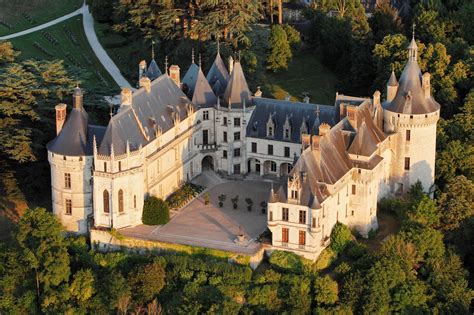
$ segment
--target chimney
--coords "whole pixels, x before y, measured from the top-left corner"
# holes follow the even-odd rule
[[[423,74],[422,79],[422,88],[424,93],[425,99],[427,99],[431,97],[430,90],[431,90],[430,81],[430,77],[431,77],[430,73],[427,72]]]
[[[151,80],[147,77],[145,76],[141,78],[139,82],[140,87],[141,87],[145,88],[146,92],[149,93],[151,89]]]
[[[181,88],[180,79],[180,69],[178,65],[171,65],[169,68],[169,74],[170,78],[174,81],[179,88]]]
[[[358,125],[357,124],[357,107],[352,105],[347,105],[346,109],[347,111],[347,118],[351,124],[354,128],[355,129],[357,129]]]
[[[140,61],[139,66],[139,75],[138,79],[140,80],[144,75],[146,71],[146,68],[147,64],[145,60],[141,60],[143,61]]]
[[[313,135],[311,138],[311,149],[316,156],[317,160],[318,164],[319,163],[321,159],[321,155],[320,142],[321,137],[317,135]]]
[[[81,89],[78,85],[74,90],[73,95],[73,109],[77,109],[82,108],[83,104],[83,94]]]
[[[66,113],[67,115],[66,108],[67,110],[67,105],[63,103],[61,103],[55,106],[56,116],[56,134],[58,135],[61,131],[63,126],[66,119]]]
[[[123,87],[121,93],[121,106],[128,106],[132,105],[132,92],[130,88],[126,87]]]
[[[329,133],[330,129],[331,128],[329,124],[325,123],[321,123],[323,124],[320,124],[319,129],[319,136],[324,136]]]
[[[374,108],[378,108],[381,106],[380,97],[381,95],[380,91],[376,90],[373,95],[373,106]]]
[[[232,56],[229,56],[229,74],[231,74],[233,70],[234,62],[234,60]]]
[[[301,135],[302,147],[303,151],[310,146],[311,136],[309,134],[303,133]]]
[[[254,95],[254,97],[260,98],[261,96],[262,98],[262,92],[260,86],[259,87],[258,85],[257,90]]]
[[[308,104],[310,101],[310,99],[308,95],[307,95],[303,98],[303,102]]]

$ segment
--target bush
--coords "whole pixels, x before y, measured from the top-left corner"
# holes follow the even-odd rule
[[[331,248],[338,254],[340,254],[346,247],[352,239],[352,235],[350,230],[347,226],[343,224],[338,222],[334,227],[331,233]]]
[[[351,266],[346,262],[341,262],[334,270],[334,272],[340,277],[345,275],[349,273],[351,269]]]
[[[150,225],[159,225],[166,224],[169,220],[169,209],[167,203],[160,199],[152,196],[145,200],[142,216],[142,220],[143,224]]]
[[[332,249],[328,247],[321,252],[318,258],[315,263],[315,269],[320,270],[328,268],[336,258],[336,254]]]
[[[231,198],[231,201],[233,205],[233,209],[237,209],[238,208],[238,204],[239,196],[237,195],[233,198]]]
[[[218,196],[219,203],[219,207],[223,207],[223,204],[226,199],[227,196],[224,194],[222,194]]]
[[[208,205],[210,201],[210,197],[209,192],[206,192],[203,194],[204,200],[205,205]]]
[[[378,203],[378,207],[381,211],[391,213],[396,215],[400,218],[402,218],[405,211],[405,210],[408,206],[407,202],[402,200],[398,198],[382,198]]]
[[[301,257],[293,253],[284,251],[273,251],[269,261],[270,263],[275,269],[283,271],[288,271],[296,273],[303,273],[304,267]]]
[[[354,259],[358,259],[363,256],[367,252],[367,248],[366,245],[363,244],[358,242],[353,241],[349,246],[349,247],[346,253],[349,258]]]

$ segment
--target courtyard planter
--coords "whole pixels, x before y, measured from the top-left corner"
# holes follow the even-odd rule
[[[247,204],[247,208],[249,212],[252,210],[253,202],[254,201],[250,198],[246,198],[245,200]]]

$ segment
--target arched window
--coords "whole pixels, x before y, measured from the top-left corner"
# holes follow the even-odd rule
[[[136,210],[137,206],[137,202],[136,195],[134,195],[134,200],[133,198],[134,202],[134,207]]]
[[[119,213],[122,213],[124,210],[124,196],[123,191],[121,188],[118,193],[119,209]]]
[[[104,190],[103,195],[103,209],[104,213],[108,213],[110,212],[109,203],[109,192],[106,190]]]

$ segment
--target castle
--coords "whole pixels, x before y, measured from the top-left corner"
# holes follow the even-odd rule
[[[122,89],[120,107],[107,126],[91,125],[83,105],[83,95],[79,86],[73,92],[73,107],[66,120],[66,104],[56,105],[57,136],[47,146],[51,172],[53,210],[69,232],[87,233],[90,226],[100,228],[122,228],[141,224],[144,199],[148,196],[167,197],[185,182],[192,179],[207,168],[231,174],[245,174],[272,175],[285,179],[282,185],[273,187],[268,199],[267,224],[272,233],[272,248],[292,251],[313,260],[328,245],[331,231],[336,222],[342,222],[366,237],[371,229],[377,229],[377,200],[384,196],[404,193],[413,184],[419,180],[427,191],[434,181],[436,130],[440,107],[430,93],[430,74],[421,74],[417,59],[417,46],[413,37],[408,49],[408,61],[398,82],[393,71],[388,81],[386,100],[382,102],[380,92],[376,91],[371,99],[336,94],[335,106],[311,104],[307,98],[302,102],[264,98],[259,88],[254,94],[249,90],[240,61],[230,58],[227,69],[219,53],[206,76],[194,60],[181,81],[180,68],[174,64],[162,74],[153,58],[149,66],[143,60],[139,66],[139,90]]]

